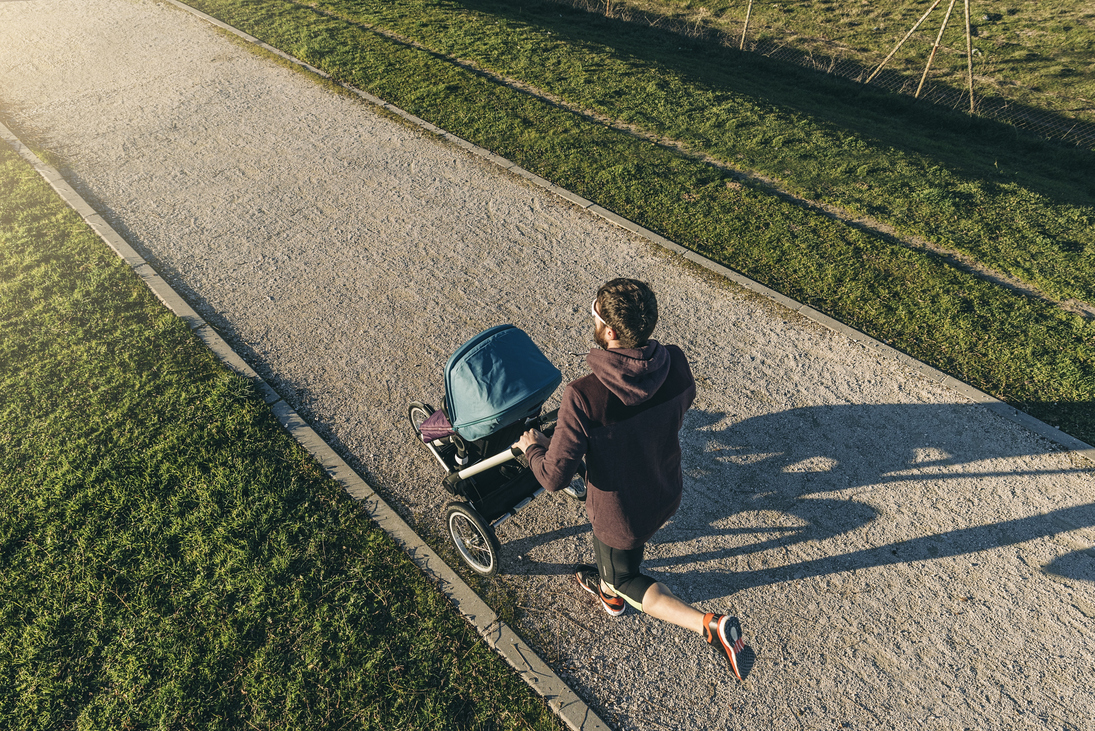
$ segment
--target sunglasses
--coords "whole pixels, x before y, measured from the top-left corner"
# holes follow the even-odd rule
[[[597,299],[596,301],[596,297],[591,304],[591,312],[594,318],[602,324],[607,327],[609,327],[607,322],[600,316],[596,309]]]

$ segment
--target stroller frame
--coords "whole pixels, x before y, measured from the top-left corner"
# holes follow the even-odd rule
[[[425,445],[444,471],[443,485],[449,493],[458,499],[447,503],[444,510],[446,528],[461,559],[475,572],[485,576],[498,574],[500,546],[494,531],[544,491],[523,458],[523,453],[512,445],[524,431],[535,428],[548,435],[553,432],[557,411],[521,419],[479,440],[466,441],[457,433],[427,442],[421,439],[420,425],[437,410],[425,403],[416,401],[409,405],[408,418],[418,440]],[[584,501],[586,489],[582,470],[563,491],[570,497]]]

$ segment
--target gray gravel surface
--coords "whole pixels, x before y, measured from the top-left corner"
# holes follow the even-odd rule
[[[736,683],[698,637],[635,613],[612,620],[567,578],[572,562],[591,559],[588,524],[579,505],[557,495],[540,498],[501,529],[503,575],[499,580],[521,605],[516,625],[581,695],[619,729],[805,728],[1095,728],[1092,622],[1095,618],[1095,482],[1090,464],[847,339],[713,277],[486,162],[255,54],[184,12],[149,0],[22,0],[0,3],[0,106],[17,128],[50,150],[69,179],[424,536],[438,537],[445,496],[436,466],[410,437],[405,414],[410,399],[438,400],[444,362],[456,346],[485,327],[509,321],[527,330],[568,379],[582,375],[590,337],[589,302],[601,281],[621,275],[645,278],[659,291],[663,319],[657,337],[681,345],[692,361],[700,392],[684,428],[686,487],[681,511],[648,548],[648,571],[704,610],[736,612],[759,658],[746,684]]]

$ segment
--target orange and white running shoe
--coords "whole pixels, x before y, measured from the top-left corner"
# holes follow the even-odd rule
[[[580,586],[588,592],[598,597],[604,610],[611,616],[619,616],[623,614],[626,608],[626,602],[622,597],[605,595],[601,590],[599,574],[595,566],[581,564],[574,567],[574,574]]]
[[[708,643],[715,647],[719,654],[727,658],[735,675],[739,681],[744,680],[743,673],[744,668],[741,662],[743,652],[746,648],[740,623],[736,617],[707,613],[704,618],[704,635]]]

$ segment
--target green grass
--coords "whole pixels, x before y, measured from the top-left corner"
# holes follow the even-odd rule
[[[280,427],[250,383],[222,366],[13,151],[0,145],[0,502],[0,716],[4,729],[338,729],[560,729],[557,719],[367,516]]]
[[[1025,139],[1017,142],[997,125],[967,122],[964,117],[918,109],[909,99],[895,99],[855,85],[711,46],[686,44],[675,34],[566,9],[550,2],[503,3],[496,0],[371,2],[347,0],[319,0],[317,7],[352,21],[387,27],[447,56],[473,60],[483,68],[526,82],[568,101],[675,140],[727,164],[780,180],[785,188],[801,196],[838,206],[857,216],[871,216],[902,233],[921,237],[1034,285],[1055,298],[1095,303],[1095,177],[1095,155]]]
[[[346,17],[331,17],[282,0],[195,0],[192,4],[282,49],[718,261],[817,308],[1089,442],[1095,441],[1095,323],[998,287],[956,269],[932,255],[904,248],[735,182],[727,172],[611,128],[451,63],[450,54],[482,60],[483,65],[540,82],[546,72],[575,79],[568,88],[632,110],[634,120],[649,126],[676,114],[701,126],[710,104],[671,102],[697,89],[706,64],[722,68],[728,106],[724,127],[745,132],[719,136],[725,156],[764,171],[767,157],[791,166],[783,179],[822,173],[825,156],[856,168],[826,173],[839,191],[860,190],[875,214],[919,200],[941,229],[958,235],[977,206],[992,207],[976,224],[992,231],[975,239],[995,254],[978,259],[1029,267],[1059,292],[1074,292],[1090,302],[1095,244],[1089,240],[1095,183],[1083,174],[1086,153],[1054,147],[987,123],[909,106],[908,102],[749,59],[695,45],[674,56],[666,35],[533,0],[504,4],[488,1],[323,2],[322,7]],[[414,49],[359,27],[365,20],[413,38],[439,53]],[[892,167],[901,173],[890,187],[917,186],[895,203],[880,181]],[[1022,236],[999,243],[1016,230],[1042,231],[1041,250]],[[709,128],[680,126],[678,136],[696,138]]]
[[[0,494],[7,507],[0,518],[0,686],[0,715],[7,728],[339,728],[558,728],[558,722],[363,513],[281,429],[247,382],[225,370],[13,153],[0,148]],[[775,174],[793,189],[903,223],[903,231],[935,225],[950,244],[995,267],[1011,268],[1061,296],[1078,293],[1091,302],[1091,156],[1018,136],[999,126],[953,117],[759,60],[681,42],[679,37],[536,2],[326,3],[332,12],[411,36],[442,55],[419,51],[282,0],[195,0],[194,5],[688,246],[893,344],[1090,442],[1095,442],[1095,324],[984,282],[926,254],[904,249],[736,182],[724,171],[596,123],[456,66],[445,57],[455,54],[655,131],[665,131],[741,167]]]
[[[971,1],[972,45],[976,95],[991,94],[1095,120],[1095,62],[1095,5],[1067,0],[1013,0],[1005,4]],[[930,7],[930,0],[904,0],[886,3],[815,0],[808,2],[753,3],[748,40],[776,41],[805,52],[823,56],[836,54],[871,69],[881,62]],[[739,40],[749,0],[612,0],[613,14],[624,14],[636,9],[662,18],[692,34],[697,28],[722,32]],[[964,4],[957,2],[932,67],[931,80],[964,90],[967,80]],[[918,80],[943,21],[948,2],[942,2],[887,65]],[[605,9],[604,1],[592,3]]]

